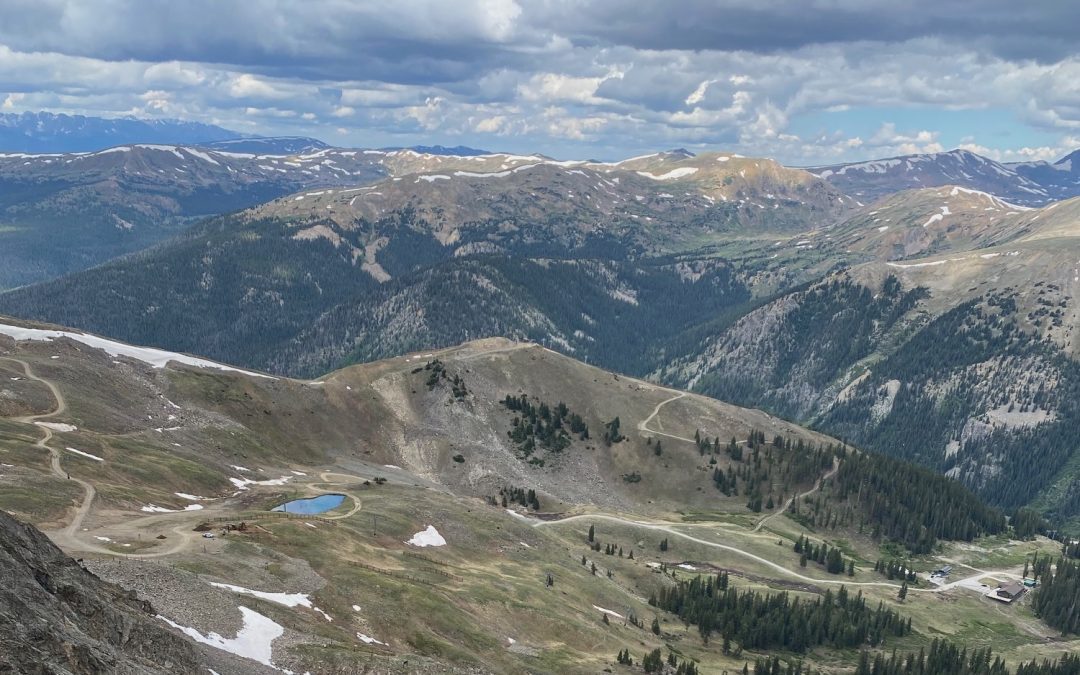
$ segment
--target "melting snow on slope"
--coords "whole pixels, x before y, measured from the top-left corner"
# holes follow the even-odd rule
[[[409,540],[405,543],[419,547],[432,547],[445,546],[447,542],[439,533],[434,526],[429,525],[425,530],[417,533]]]
[[[195,628],[182,626],[161,615],[156,617],[184,633],[196,641],[239,656],[250,659],[271,667],[275,667],[271,661],[273,641],[284,633],[284,628],[269,618],[243,606],[238,606],[243,618],[243,624],[235,638],[226,638],[214,632],[204,635]]]
[[[284,476],[280,478],[258,481],[250,479],[238,478],[229,477],[229,480],[240,490],[247,490],[249,485],[272,486],[281,486],[288,482],[293,477],[289,476]]]
[[[207,501],[215,499],[213,498],[205,497],[193,495],[185,493],[176,492],[175,495],[183,499],[191,501]]]
[[[203,505],[194,504],[187,506],[183,509],[169,509],[151,504],[146,506],[141,507],[140,511],[155,513],[175,513],[185,511],[194,511],[203,510]]]
[[[114,357],[123,356],[144,362],[156,368],[163,368],[171,361],[197,367],[244,373],[253,376],[275,379],[271,376],[242,370],[203,359],[158,349],[132,346],[93,335],[65,331],[34,329],[0,324],[0,333],[19,341],[49,341],[65,337],[86,345],[92,348],[101,350]]]
[[[35,421],[34,424],[57,432],[72,432],[77,431],[77,427],[73,425],[63,423],[47,422]]]
[[[71,447],[66,447],[68,451],[81,456],[101,462],[105,460],[98,456],[82,451],[76,449]]]
[[[679,167],[659,175],[641,171],[636,172],[641,176],[656,180],[672,180],[692,175],[698,171],[698,167]]]
[[[929,217],[929,219],[922,225],[923,229],[934,223],[943,220],[944,215],[939,213],[940,214],[935,214]]]
[[[385,646],[387,644],[376,639],[359,632],[356,633],[357,638],[366,644],[376,644]]]
[[[327,621],[334,620],[326,612],[313,605],[309,594],[297,593],[282,593],[262,592],[224,583],[210,582],[211,586],[231,591],[239,594],[248,595],[272,602],[290,608],[301,606],[322,614]]]
[[[615,612],[595,605],[593,605],[594,609],[595,609],[603,613],[620,619],[625,618],[620,614]]]

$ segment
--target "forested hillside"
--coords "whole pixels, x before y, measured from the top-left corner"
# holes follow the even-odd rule
[[[1079,442],[1068,430],[1080,425],[1080,366],[1058,342],[1072,333],[1066,320],[1072,304],[1059,285],[1039,281],[1032,287],[991,290],[940,311],[941,293],[903,283],[892,273],[873,278],[842,272],[826,280],[779,296],[694,346],[655,373],[658,377],[690,386],[709,394],[806,422],[860,447],[905,459],[957,478],[993,505],[1009,512],[1031,504],[1059,525],[1080,514],[1080,485],[1075,457]]]
[[[224,361],[280,373],[314,376],[345,363],[372,360],[409,351],[458,344],[472,338],[497,335],[540,342],[623,372],[646,372],[664,359],[667,344],[692,327],[747,303],[751,295],[729,264],[719,261],[684,262],[671,258],[630,259],[619,243],[593,237],[582,243],[588,251],[564,240],[521,242],[522,256],[484,255],[451,258],[451,250],[422,235],[411,211],[394,216],[395,243],[383,247],[373,260],[394,277],[381,284],[326,239],[295,240],[281,235],[289,227],[278,219],[246,220],[231,216],[208,221],[175,243],[74,276],[0,296],[0,311],[87,329],[132,342],[203,354]],[[554,257],[532,258],[527,251]]]

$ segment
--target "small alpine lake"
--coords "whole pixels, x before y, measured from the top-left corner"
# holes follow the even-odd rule
[[[340,494],[323,494],[318,496],[309,498],[296,499],[274,507],[271,511],[278,511],[297,514],[310,515],[320,514],[328,511],[340,506],[347,496]]]

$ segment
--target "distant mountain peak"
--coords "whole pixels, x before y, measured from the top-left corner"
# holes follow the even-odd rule
[[[417,145],[413,146],[389,147],[379,148],[385,152],[391,152],[405,150],[410,150],[420,154],[450,156],[478,156],[496,154],[487,150],[479,149],[461,145],[450,147],[439,145],[425,146],[427,145]]]
[[[1070,171],[1075,173],[1080,172],[1080,148],[1067,155],[1053,164],[1054,167],[1067,171]]]
[[[24,112],[20,113],[0,113],[0,152],[52,153],[89,152],[124,144],[151,143],[192,145],[232,139],[244,139],[244,135],[215,125],[172,119],[141,119],[130,117],[106,118],[46,112]]]

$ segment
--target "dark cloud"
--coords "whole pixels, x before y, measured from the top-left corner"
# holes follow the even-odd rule
[[[944,38],[1006,57],[1054,61],[1077,52],[1076,28],[1080,25],[1080,3],[1045,0],[1018,2],[1011,0],[912,0],[901,2],[891,0],[683,0],[676,3],[623,0],[550,0],[531,15],[539,26],[571,36],[579,45],[614,44],[644,49],[667,50],[675,49],[766,52],[793,50],[808,46],[862,41],[897,43],[925,37]]]
[[[1029,128],[1052,132],[1068,145],[1080,129],[1080,60],[1072,33],[1080,21],[1080,3],[934,0],[681,0],[677,2],[633,0],[7,0],[0,2],[0,110],[48,108],[80,112],[184,117],[231,125],[246,131],[308,133],[372,145],[442,141],[521,150],[572,148],[600,157],[659,147],[721,145],[749,154],[769,154],[804,162],[938,147],[932,111],[944,107],[997,107],[1009,109]],[[927,109],[927,126],[892,132],[882,144],[831,128],[808,140],[787,132],[792,118],[838,108],[902,108]],[[1025,148],[1026,156],[1052,156],[1056,148]]]

